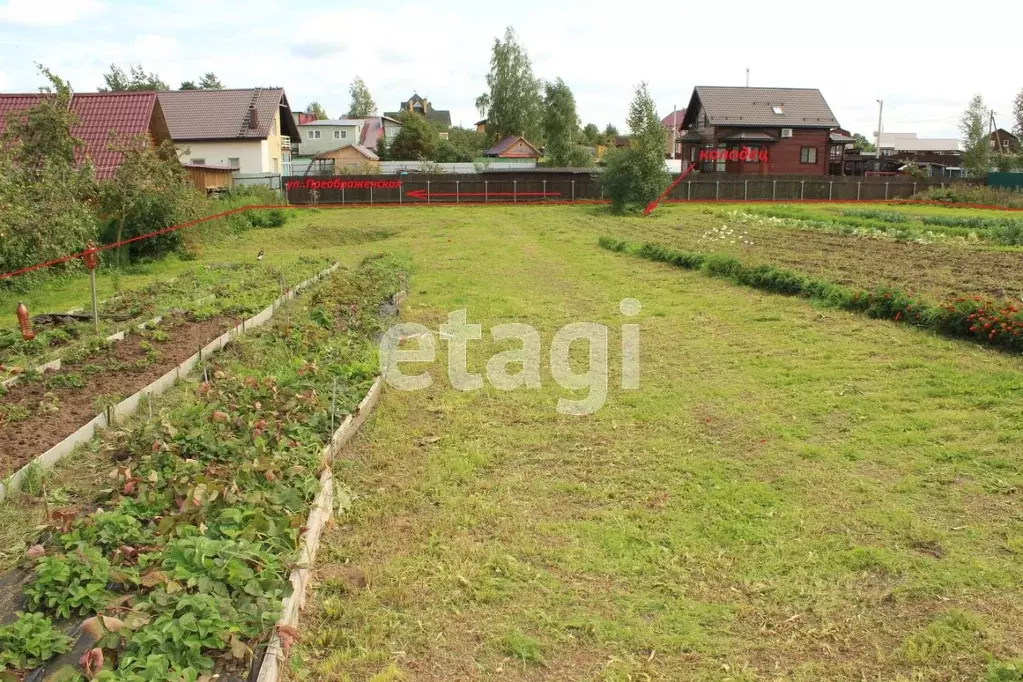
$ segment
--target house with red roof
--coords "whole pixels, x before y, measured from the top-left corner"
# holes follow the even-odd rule
[[[299,141],[299,130],[284,91],[280,88],[251,88],[243,89],[165,91],[157,94],[172,139],[177,146],[182,163],[198,166],[229,168],[241,174],[290,174],[293,144]]]
[[[137,142],[156,146],[171,138],[156,92],[114,92],[110,93],[74,93],[69,106],[79,121],[70,132],[85,143],[79,154],[79,162],[88,161],[93,166],[97,179],[106,179],[112,176],[123,161],[123,154],[115,149]],[[9,121],[41,103],[44,99],[53,95],[37,93],[33,94],[0,94],[0,135]]]

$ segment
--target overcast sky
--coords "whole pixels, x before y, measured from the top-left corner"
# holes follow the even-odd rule
[[[625,111],[635,83],[646,79],[662,116],[687,103],[694,85],[742,85],[749,66],[751,85],[820,88],[842,126],[872,136],[877,124],[877,99],[884,98],[884,131],[958,138],[957,120],[974,92],[982,95],[1002,128],[1011,128],[1011,101],[1023,82],[1012,35],[1023,27],[1023,1],[989,0],[966,6],[941,0],[868,0],[837,4],[796,0],[758,1],[732,0],[726,4],[591,0],[572,5],[534,0],[511,2],[362,2],[306,0],[298,2],[191,0],[128,2],[120,0],[0,0],[0,92],[33,92],[42,84],[34,63],[42,63],[70,81],[77,92],[95,91],[110,64],[140,63],[174,86],[213,70],[228,87],[283,85],[294,110],[318,99],[332,116],[342,115],[348,106],[348,84],[356,74],[364,78],[381,110],[393,110],[416,90],[440,109],[451,109],[453,123],[469,126],[479,118],[472,102],[484,90],[492,43],[512,23],[533,61],[535,75],[548,80],[561,76],[575,93],[581,121],[624,126]]]

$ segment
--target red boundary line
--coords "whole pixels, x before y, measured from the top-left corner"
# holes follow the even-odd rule
[[[316,209],[391,208],[457,206],[463,207],[488,206],[582,205],[602,205],[611,203],[605,199],[580,199],[576,200],[513,201],[497,201],[489,202],[471,201],[463,202],[445,201],[433,203],[411,202],[349,203],[345,204],[253,205],[240,207],[113,243],[104,245],[19,269],[11,272],[0,274],[0,281],[33,271],[81,258],[88,253],[96,253],[109,250],[132,243],[250,210],[295,209],[299,210]],[[916,200],[883,199],[875,200],[809,199],[797,200],[685,199],[659,199],[652,203],[686,204],[816,204],[820,203],[860,205],[869,204],[935,206],[950,208],[967,208],[998,211],[1020,212],[1023,208],[1010,208],[979,204]]]

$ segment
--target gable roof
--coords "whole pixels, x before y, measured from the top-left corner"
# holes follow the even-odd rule
[[[139,137],[153,133],[154,142],[158,144],[170,138],[156,92],[118,92],[114,93],[77,93],[72,96],[70,104],[71,111],[78,117],[78,123],[72,128],[72,134],[83,141],[85,147],[79,155],[90,159],[98,179],[105,179],[111,177],[123,160],[123,153],[109,149],[111,142],[124,145]],[[0,95],[0,135],[4,131],[9,118],[36,106],[51,95],[43,94]]]
[[[684,108],[674,110],[664,117],[662,119],[662,125],[671,130],[674,124],[681,128],[682,123],[685,118],[686,109]]]
[[[542,155],[539,150],[521,135],[510,135],[501,139],[490,148],[484,152],[484,156],[500,156],[505,153],[508,149],[518,142],[521,141],[532,149],[537,159]]]
[[[384,116],[390,118],[397,119],[402,111],[409,111],[415,104],[419,104],[423,106],[423,110],[422,114],[426,119],[447,127],[451,127],[451,118],[449,110],[435,110],[429,100],[415,93],[406,101],[402,102],[399,106],[399,110],[394,112],[385,112]]]
[[[683,125],[684,129],[696,122],[696,116],[702,111],[708,118],[711,126],[752,126],[833,128],[838,126],[838,122],[819,89],[704,86],[697,86],[693,92]]]
[[[171,138],[175,141],[230,140],[263,139],[269,137],[275,114],[281,112],[281,133],[295,139],[300,137],[283,88],[253,88],[245,89],[166,91],[157,94],[170,130]],[[256,112],[256,127],[249,127],[250,109]]]
[[[331,155],[343,149],[351,148],[370,161],[379,161],[379,157],[372,151],[363,145],[361,144],[354,144],[350,145],[344,145],[327,151],[317,155],[312,158],[317,160],[331,158]]]

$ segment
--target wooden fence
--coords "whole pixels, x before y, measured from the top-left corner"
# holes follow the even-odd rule
[[[536,171],[532,172],[393,176],[395,175],[314,177],[286,177],[282,180],[291,204],[446,204],[564,202],[605,200],[598,174]],[[685,179],[672,190],[667,199],[679,201],[878,201],[908,198],[929,187],[970,181],[906,177],[792,176],[763,176],[747,177],[717,174],[704,174]]]

